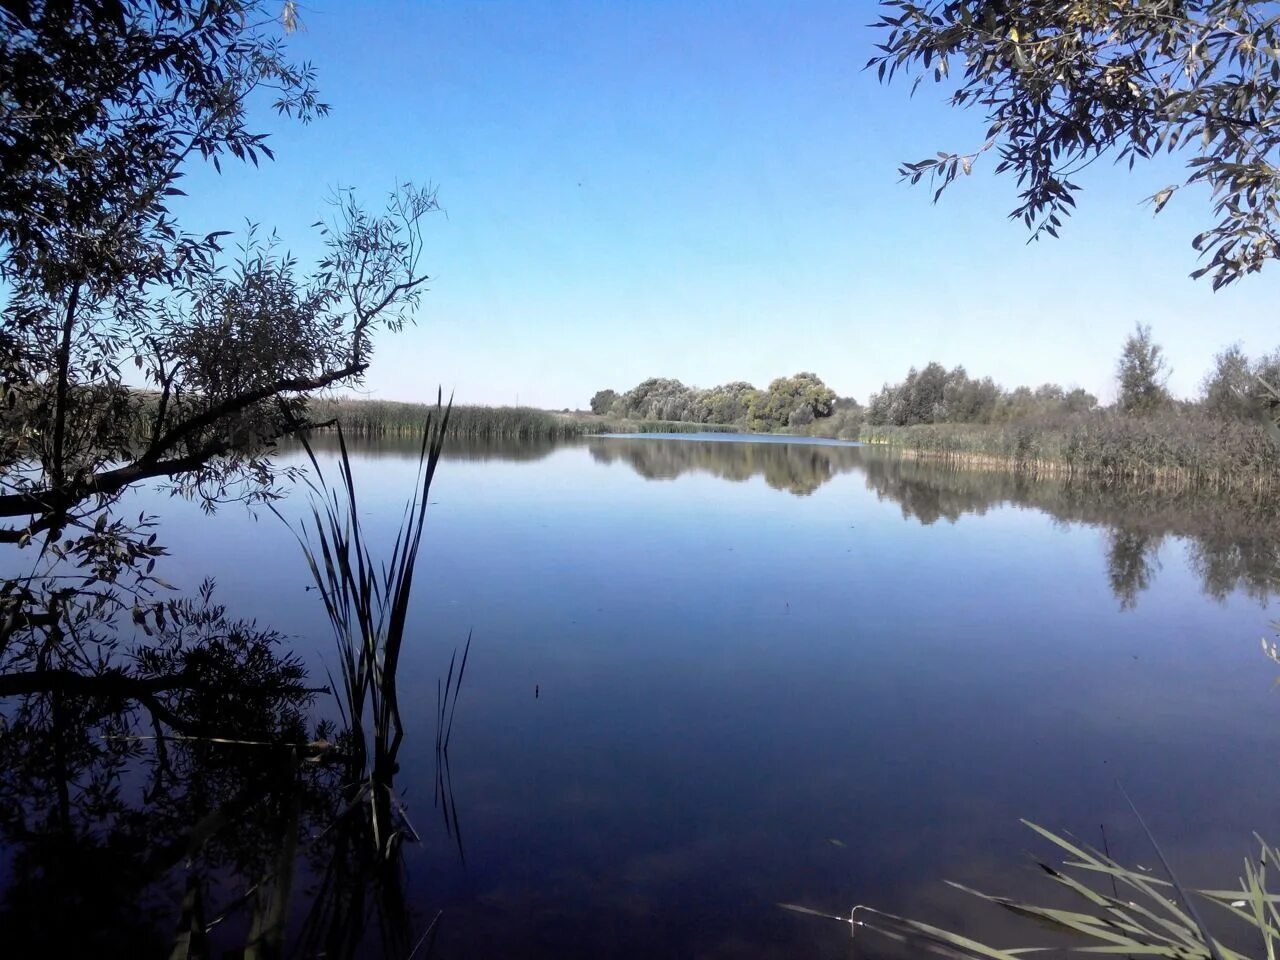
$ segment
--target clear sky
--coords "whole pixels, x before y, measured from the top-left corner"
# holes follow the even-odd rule
[[[626,389],[648,376],[670,376],[698,386],[814,371],[841,394],[859,398],[933,359],[1011,385],[1055,381],[1112,399],[1114,358],[1134,322],[1149,323],[1170,357],[1174,393],[1193,395],[1216,350],[1238,340],[1253,354],[1279,347],[1280,265],[1218,294],[1187,276],[1198,265],[1189,240],[1211,217],[1205,194],[1180,193],[1157,219],[1140,201],[1178,176],[1178,168],[1124,170],[1097,165],[1078,179],[1087,189],[1061,240],[1026,245],[1026,229],[1005,219],[1015,202],[1014,181],[989,177],[987,161],[932,206],[930,191],[898,182],[897,163],[980,143],[984,118],[947,109],[942,87],[881,86],[862,67],[873,51],[875,3],[657,2],[631,4],[478,2],[362,3],[316,0],[304,8],[305,31],[289,39],[295,56],[313,61],[333,115],[306,128],[263,115],[278,160],[257,171],[226,165],[222,176],[192,171],[186,225],[191,229],[237,228],[246,217],[278,229],[286,244],[304,260],[319,250],[312,230],[332,186],[352,186],[372,205],[398,180],[434,183],[446,212],[427,225],[427,270],[434,279],[412,330],[380,337],[366,392],[387,399],[425,400],[439,383],[463,402],[583,407],[597,388]]]

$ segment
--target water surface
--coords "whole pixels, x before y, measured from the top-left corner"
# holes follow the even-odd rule
[[[848,929],[778,909],[780,900],[838,913],[863,902],[984,933],[1003,923],[942,885],[949,878],[1003,893],[1023,893],[1035,878],[1022,851],[1036,845],[1018,817],[1071,831],[1129,861],[1153,860],[1114,783],[1121,778],[1190,884],[1231,884],[1255,830],[1278,840],[1275,665],[1263,657],[1280,531],[1269,505],[1040,483],[1002,473],[947,470],[858,445],[690,438],[597,438],[577,444],[455,446],[437,473],[401,685],[407,731],[399,784],[423,842],[407,848],[409,902],[426,919],[442,909],[438,957],[847,957]],[[173,553],[168,577],[186,586],[211,573],[225,602],[290,634],[318,676],[332,663],[330,635],[292,536],[275,517],[228,507],[211,519],[184,502],[150,497]],[[416,444],[387,440],[357,445],[356,468],[365,522],[388,537],[413,486]],[[433,802],[436,683],[469,631],[475,636],[453,738],[451,771],[465,858],[445,831]],[[285,515],[302,516],[300,495],[282,505]]]

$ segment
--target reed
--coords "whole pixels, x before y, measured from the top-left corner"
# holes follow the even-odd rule
[[[443,430],[449,438],[530,440],[568,438],[602,430],[603,426],[529,407],[453,406]],[[318,423],[332,423],[350,435],[371,435],[402,434],[416,436],[422,432],[432,409],[429,405],[389,401],[325,398],[313,402],[310,409],[311,418]]]
[[[447,437],[474,440],[560,440],[605,433],[661,433],[731,431],[738,429],[730,425],[691,423],[676,421],[619,419],[580,413],[560,413],[528,407],[494,406],[453,406],[446,428]],[[312,402],[309,414],[314,422],[340,427],[349,435],[373,436],[388,435],[420,435],[431,407],[423,404],[342,398],[322,398]]]
[[[389,854],[401,832],[413,834],[403,817],[393,824],[400,807],[390,788],[403,735],[396,678],[406,632],[408,610],[431,485],[440,460],[453,409],[438,402],[435,409],[428,412],[421,428],[417,481],[387,559],[376,563],[358,509],[357,487],[342,426],[337,426],[339,484],[331,487],[310,443],[302,439],[314,473],[310,521],[296,534],[336,638],[341,674],[339,707],[346,730],[352,771],[351,794],[371,797],[372,833],[379,848]]]
[[[997,466],[1033,475],[1206,489],[1271,491],[1280,481],[1280,449],[1265,424],[1234,420],[1220,420],[1197,412],[1185,411],[1148,417],[1137,417],[1108,412],[1039,418],[998,425],[922,425],[910,427],[864,427],[860,438],[866,443],[893,445],[914,455],[965,464]]]

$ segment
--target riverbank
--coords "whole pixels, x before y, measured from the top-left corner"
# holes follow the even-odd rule
[[[907,455],[1040,476],[1197,489],[1268,492],[1280,486],[1280,444],[1262,423],[1214,418],[1192,409],[1145,417],[1130,416],[1108,411],[1026,419],[1004,424],[976,425],[946,424],[893,427],[864,426],[841,414],[778,434],[833,439],[850,439],[897,448]],[[743,425],[623,419],[577,411],[550,411],[526,407],[454,406],[450,419],[449,436],[493,440],[556,440],[610,433],[751,432]],[[315,421],[338,421],[349,434],[376,436],[420,433],[431,405],[376,400],[322,399],[311,404]]]

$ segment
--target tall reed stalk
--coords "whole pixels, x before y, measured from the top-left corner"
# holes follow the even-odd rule
[[[390,785],[398,767],[396,759],[403,736],[397,680],[417,559],[423,534],[430,489],[441,455],[453,407],[438,401],[427,414],[422,436],[416,482],[387,559],[377,563],[358,510],[357,486],[343,429],[337,428],[339,484],[331,486],[310,444],[303,440],[313,470],[311,516],[296,533],[336,638],[341,675],[339,706],[346,727],[353,791],[369,797],[375,843],[386,852],[407,824],[392,826],[393,814],[400,809]]]

